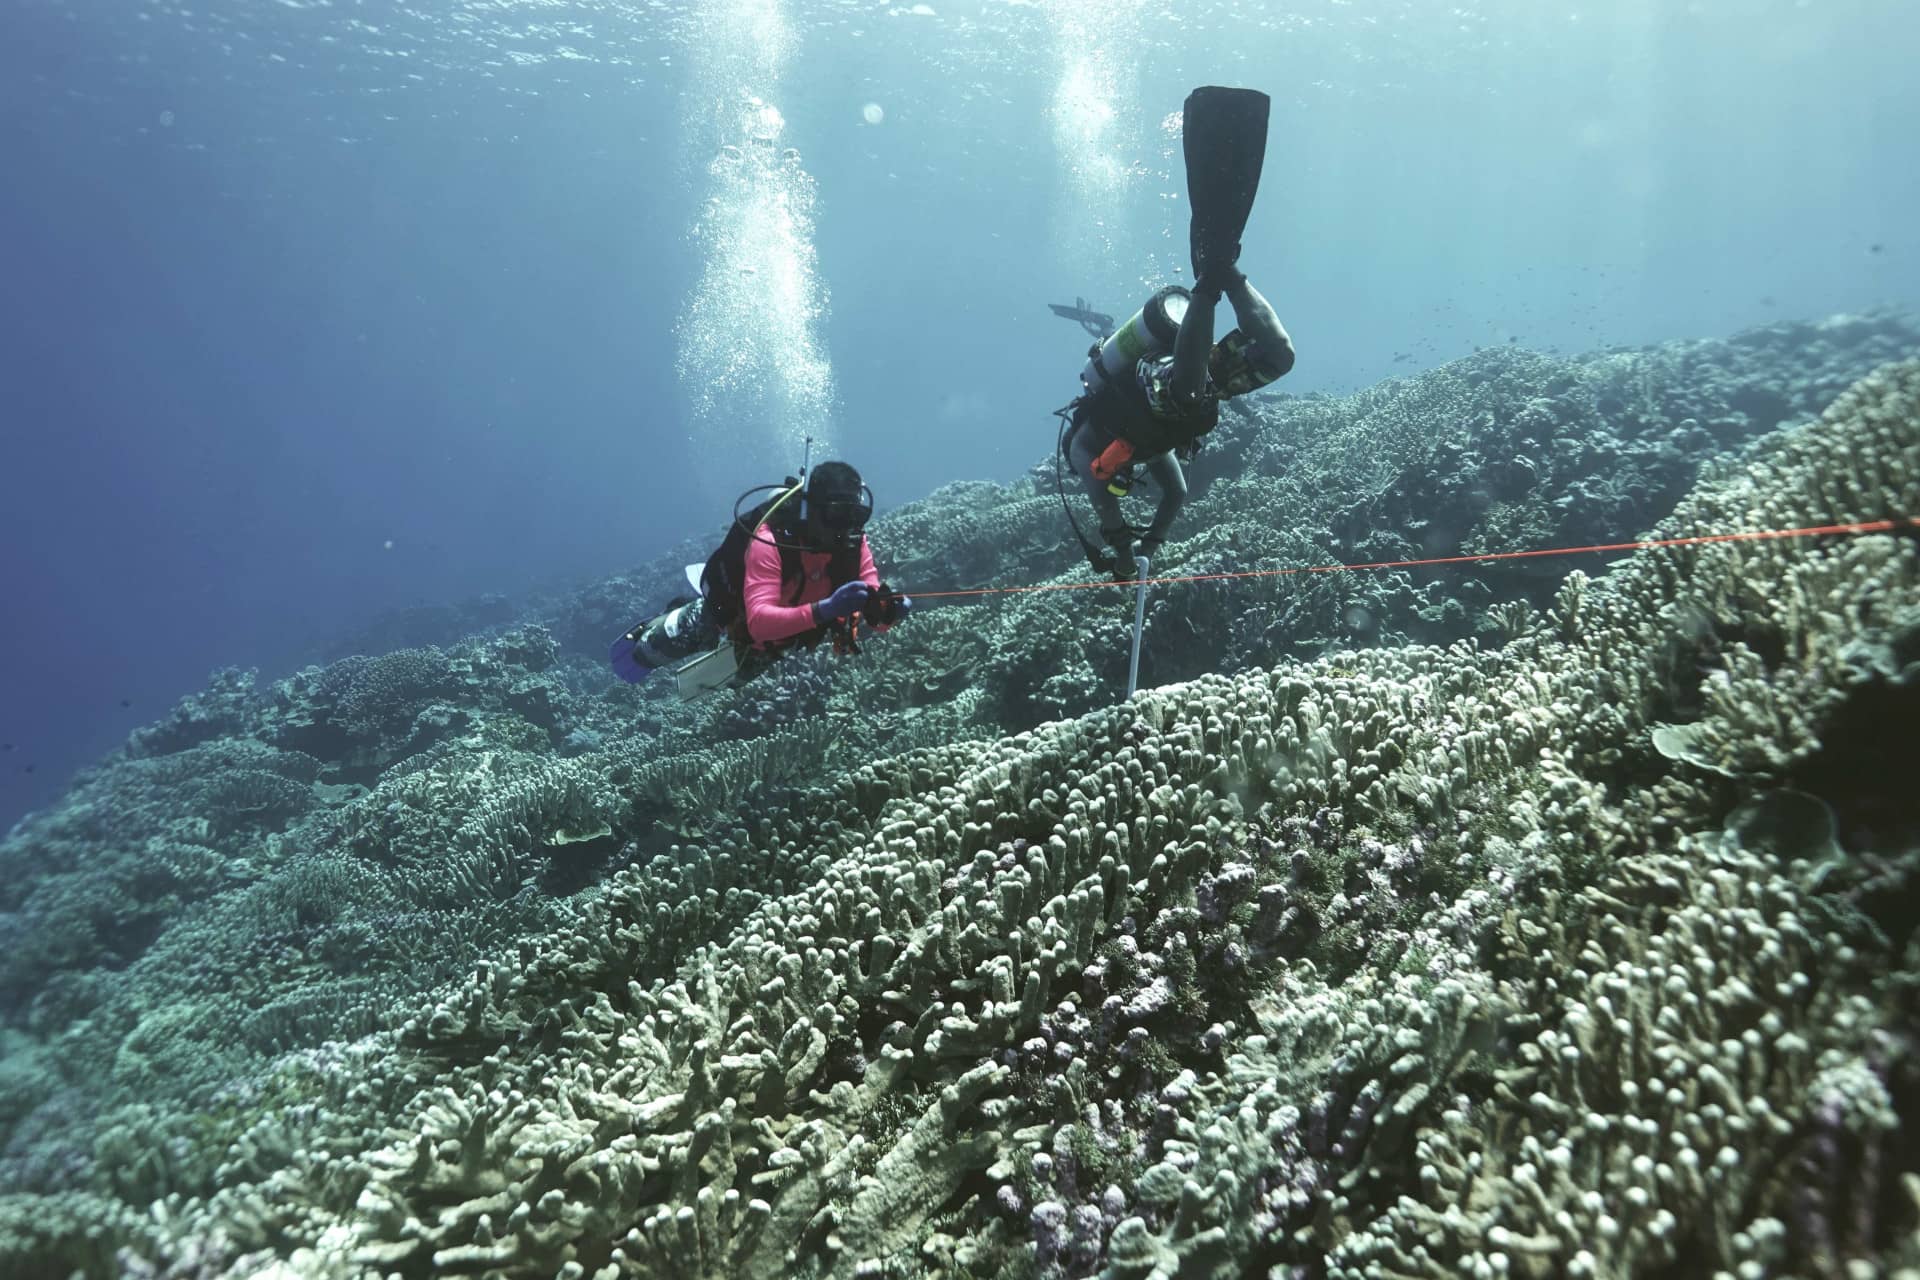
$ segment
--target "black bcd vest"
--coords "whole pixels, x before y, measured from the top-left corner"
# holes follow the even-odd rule
[[[767,516],[779,497],[768,499],[735,521],[720,545],[707,560],[701,581],[708,609],[715,622],[737,640],[746,638],[744,596],[746,554],[753,534],[764,527],[774,538],[780,557],[783,601],[796,604],[806,582],[797,522],[781,522],[778,512],[770,523]],[[851,547],[834,550],[828,569],[830,585],[835,588],[860,576],[862,541],[856,541]],[[822,625],[779,642],[776,647],[800,646],[813,647],[829,634],[830,628]]]
[[[1219,422],[1219,402],[1211,396],[1175,416],[1155,413],[1138,381],[1138,363],[1126,377],[1104,381],[1082,399],[1080,415],[1109,436],[1128,441],[1139,459],[1186,447],[1211,431]]]

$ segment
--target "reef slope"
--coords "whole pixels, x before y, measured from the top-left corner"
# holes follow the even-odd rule
[[[342,660],[267,687],[227,672],[0,844],[0,1139],[0,1265],[9,1276],[786,1276],[790,1275],[1819,1276],[1916,1268],[1920,813],[1899,762],[1920,700],[1920,551],[1910,536],[1706,544],[1631,554],[1596,572],[1335,575],[1161,593],[1150,627],[1150,691],[1113,706],[1122,628],[1071,593],[932,610],[845,664],[803,658],[749,689],[691,710],[602,682],[572,649],[669,565],[549,603],[542,619],[438,646]],[[1561,362],[1503,351],[1344,401],[1277,401],[1226,429],[1166,567],[1179,573],[1582,542],[1784,528],[1920,512],[1920,361],[1887,364],[1841,389],[1831,370],[1914,346],[1896,326],[1848,322],[1798,332],[1791,346],[1833,345],[1786,388],[1737,342]],[[1072,575],[1045,469],[1024,484],[937,496],[875,525],[913,585]]]

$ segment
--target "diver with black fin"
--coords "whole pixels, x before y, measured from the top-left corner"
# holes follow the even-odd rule
[[[657,669],[670,669],[683,701],[716,688],[741,685],[766,670],[781,653],[831,639],[837,653],[857,653],[862,624],[877,633],[907,617],[914,602],[881,582],[864,530],[873,510],[873,495],[853,466],[830,460],[783,482],[747,491],[737,501],[728,534],[704,565],[687,566],[687,577],[700,594],[675,600],[665,611],[633,627],[612,643],[608,657],[617,676],[630,683],[641,683]],[[772,493],[748,508],[749,499]]]
[[[1103,338],[1113,330],[1114,324],[1112,317],[1104,313],[1093,310],[1085,298],[1076,297],[1074,305],[1048,303],[1049,308],[1055,315],[1076,321],[1092,336],[1097,339]]]
[[[1082,480],[1100,519],[1105,548],[1095,546],[1074,522],[1075,532],[1094,567],[1123,581],[1135,576],[1137,556],[1149,561],[1157,553],[1188,494],[1181,459],[1191,460],[1204,436],[1218,423],[1221,402],[1252,392],[1285,375],[1295,363],[1293,343],[1270,305],[1238,267],[1242,237],[1261,177],[1271,102],[1259,91],[1208,86],[1193,90],[1183,105],[1183,142],[1191,207],[1190,246],[1195,282],[1191,290],[1171,285],[1156,292],[1138,312],[1091,348],[1081,375],[1084,393],[1063,409],[1059,452]],[[1160,491],[1153,522],[1142,530],[1128,524],[1119,501],[1131,489],[1135,467],[1144,467]],[[1224,295],[1232,306],[1239,326],[1215,343],[1215,308]],[[1057,313],[1080,320],[1088,307],[1067,310],[1051,303]]]

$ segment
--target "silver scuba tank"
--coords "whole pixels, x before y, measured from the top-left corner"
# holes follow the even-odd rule
[[[1155,292],[1146,303],[1106,338],[1091,349],[1080,379],[1089,393],[1099,390],[1107,381],[1128,376],[1140,359],[1164,355],[1172,351],[1178,328],[1187,311],[1191,296],[1188,290],[1178,285],[1169,285]]]

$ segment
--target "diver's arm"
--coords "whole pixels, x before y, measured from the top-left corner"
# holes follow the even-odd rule
[[[1197,402],[1206,389],[1213,341],[1215,311],[1220,295],[1219,290],[1195,285],[1188,309],[1177,330],[1170,384],[1176,398],[1189,404]]]
[[[760,530],[750,539],[745,559],[745,580],[742,592],[744,618],[749,636],[755,644],[766,645],[802,634],[819,625],[813,614],[812,602],[804,599],[789,606],[781,601],[784,588],[779,550],[770,531]]]
[[[1283,376],[1294,366],[1295,354],[1291,340],[1270,304],[1243,275],[1227,287],[1226,294],[1232,306],[1240,328],[1255,343],[1262,361],[1276,377]]]

